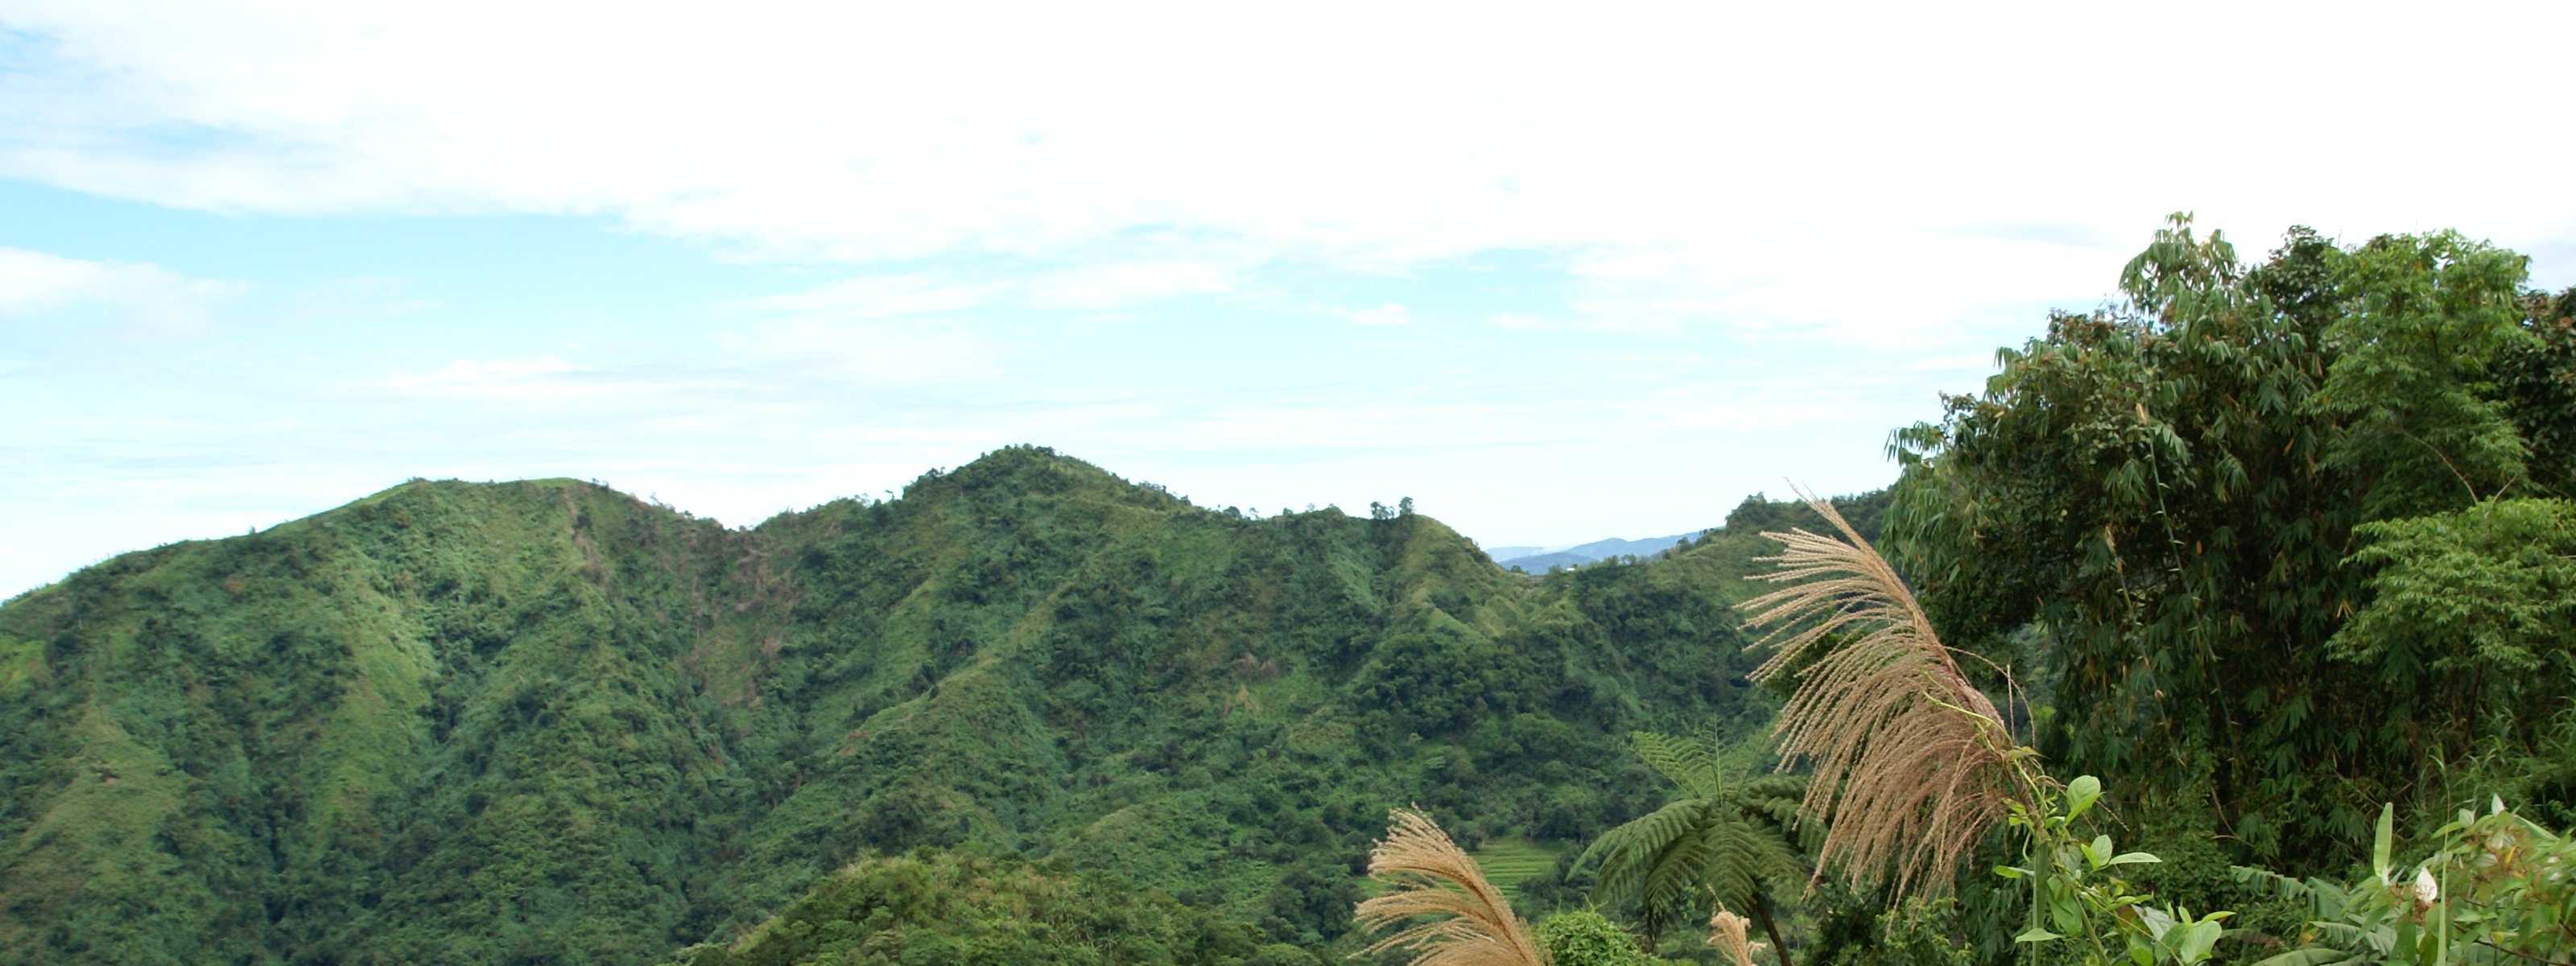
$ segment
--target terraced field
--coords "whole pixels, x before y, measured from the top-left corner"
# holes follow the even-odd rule
[[[1511,899],[1518,900],[1518,883],[1553,867],[1558,858],[1558,851],[1546,845],[1524,838],[1504,838],[1486,842],[1473,853],[1473,857],[1488,879]]]
[[[1507,838],[1487,842],[1470,854],[1486,878],[1504,893],[1507,899],[1518,901],[1518,883],[1554,867],[1563,846],[1553,847],[1524,838]],[[1388,886],[1382,881],[1364,875],[1353,877],[1364,896],[1373,897],[1383,893]]]

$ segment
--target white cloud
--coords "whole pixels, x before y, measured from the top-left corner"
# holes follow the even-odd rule
[[[1578,16],[1483,5],[729,5],[723,14],[660,14],[635,5],[0,1],[0,176],[197,210],[250,214],[527,213],[591,216],[744,260],[806,262],[812,287],[723,305],[563,331],[560,318],[493,319],[464,291],[423,291],[473,309],[440,316],[392,282],[358,280],[289,299],[279,323],[383,317],[401,324],[316,326],[208,352],[135,352],[111,378],[26,364],[7,451],[56,454],[0,467],[61,492],[35,516],[79,511],[119,479],[131,493],[293,493],[263,523],[408,476],[599,475],[740,522],[844,492],[877,492],[1006,442],[1037,441],[1219,502],[1360,505],[1408,494],[1467,531],[1563,544],[1702,526],[1786,470],[1830,490],[1884,483],[1886,428],[1928,415],[1932,389],[1972,389],[1994,346],[2031,333],[2047,305],[2089,307],[2168,210],[2193,208],[2255,256],[2293,220],[2347,236],[2450,225],[2537,254],[2576,252],[2576,197],[2553,166],[2571,152],[2552,61],[2495,55],[2494,36],[2567,34],[2576,6],[2182,5],[2178,7],[1590,5]],[[154,266],[0,249],[0,321],[65,312],[183,326],[236,288]],[[1370,328],[1380,351],[1350,352],[1340,335],[1243,325],[1249,336],[1193,342],[1200,313],[1164,313],[1147,326],[1045,327],[1031,318],[1126,309],[1163,299],[1219,300],[1264,319],[1486,320],[1490,325]],[[189,414],[185,425],[80,423],[85,413]],[[209,483],[206,463],[244,467]]]
[[[798,315],[762,321],[721,338],[731,357],[727,361],[763,381],[855,379],[878,385],[919,385],[977,381],[999,377],[990,340],[961,326],[891,320],[844,319],[823,315]]]
[[[1335,312],[1357,325],[1373,327],[1404,326],[1413,324],[1415,320],[1410,310],[1400,303],[1390,302],[1364,309],[1340,309]]]
[[[78,307],[103,307],[124,322],[162,331],[190,328],[202,322],[212,301],[240,289],[239,284],[186,278],[151,264],[83,260],[21,249],[0,247],[0,323],[41,313]]]
[[[1601,304],[1582,315],[1646,317],[1661,326],[1771,319],[1809,326],[1825,304],[1889,330],[1997,304],[2086,296],[2168,210],[2190,207],[2259,248],[2292,220],[2354,235],[2450,225],[2528,249],[2576,236],[2576,196],[2550,189],[2569,134],[2542,124],[2563,81],[2543,59],[2492,56],[2499,30],[2541,37],[2576,27],[2568,5],[2453,5],[2442,10],[2188,4],[2144,18],[2125,8],[1613,5],[1547,18],[1476,5],[1145,6],[749,4],[710,18],[619,5],[94,3],[0,2],[0,19],[37,38],[45,68],[0,82],[0,175],[220,212],[579,212],[763,257],[894,264],[945,255],[1000,253],[1049,263],[1019,298],[1076,309],[1227,290],[1247,266],[1284,259],[1385,273],[1499,247],[1568,253]],[[2520,131],[2512,150],[2343,150],[2334,164],[2295,164],[2304,132],[2375,130],[2407,117],[2440,117],[2443,131]],[[2475,78],[2476,97],[2448,84],[2379,85],[2368,98],[2331,94],[2342,78],[2397,64],[2415,75]],[[879,294],[881,312],[975,301],[972,286]],[[1930,253],[1978,237],[1995,253],[2058,250],[2062,257],[1959,260]],[[1227,248],[1214,263],[1174,255],[1176,241]],[[2080,70],[2049,53],[2081,50]]]
[[[1235,268],[1206,260],[1132,260],[1114,261],[1030,273],[1018,278],[1005,273],[971,281],[948,273],[921,272],[856,276],[823,283],[804,290],[755,298],[747,304],[756,309],[849,319],[885,319],[952,312],[993,306],[1093,311],[1123,308],[1172,296],[1227,293],[1235,289]]]
[[[1114,309],[1171,296],[1224,293],[1234,289],[1234,272],[1225,266],[1206,261],[1170,260],[1105,263],[1051,272],[1031,280],[1027,287],[1028,302],[1036,307],[1087,310]]]
[[[586,371],[581,367],[571,365],[554,356],[536,358],[479,360],[457,359],[439,369],[423,375],[396,377],[389,383],[399,387],[432,386],[485,385],[528,382],[559,374]]]
[[[446,307],[442,302],[410,295],[408,283],[402,278],[361,276],[336,279],[305,287],[292,293],[289,300],[296,318],[358,319],[380,319],[432,311]]]
[[[1670,313],[1649,313],[1634,305],[1596,303],[1584,311],[1555,316],[1542,316],[1510,312],[1493,314],[1485,319],[1486,324],[1505,330],[1524,332],[1577,332],[1647,334],[1651,333],[1672,334],[1680,330]]]
[[[551,356],[479,359],[458,358],[435,370],[394,375],[382,380],[376,388],[395,397],[429,397],[444,400],[555,404],[620,400],[634,401],[669,395],[669,388],[633,378],[622,378]]]
[[[752,306],[763,309],[823,313],[850,318],[879,318],[970,309],[990,303],[1000,291],[1000,285],[965,283],[934,275],[917,273],[913,274],[863,276],[833,281],[801,291],[753,299]]]

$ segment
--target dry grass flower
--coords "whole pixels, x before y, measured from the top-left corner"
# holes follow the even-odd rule
[[[1799,494],[1843,536],[1840,540],[1802,530],[1764,535],[1783,544],[1776,571],[1757,578],[1789,585],[1743,604],[1751,626],[1772,628],[1762,642],[1776,651],[1752,676],[1762,682],[1796,671],[1799,685],[1774,724],[1784,760],[1808,759],[1815,767],[1803,808],[1828,823],[1818,859],[1863,887],[1892,879],[1897,894],[1947,889],[1959,865],[2031,780],[2017,772],[2018,748],[1993,704],[1968,681],[1895,571],[1827,502]]]
[[[1547,960],[1528,928],[1513,914],[1505,897],[1485,879],[1475,861],[1424,815],[1401,809],[1392,812],[1389,834],[1372,849],[1369,875],[1390,885],[1388,892],[1358,903],[1355,917],[1362,930],[1379,930],[1423,916],[1440,917],[1407,926],[1367,947],[1360,955],[1370,955],[1396,948],[1415,952],[1410,966],[1546,966]]]
[[[1753,966],[1747,932],[1750,920],[1726,909],[1722,904],[1718,904],[1709,922],[1710,934],[1708,944],[1716,947],[1737,966]]]

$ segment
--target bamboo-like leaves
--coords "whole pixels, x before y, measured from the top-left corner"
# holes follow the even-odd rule
[[[1799,684],[1774,725],[1784,757],[1814,762],[1804,807],[1828,823],[1818,858],[1860,886],[1891,880],[1897,892],[1946,890],[1960,863],[2023,790],[2013,765],[2016,745],[1992,703],[1968,682],[1895,571],[1825,501],[1800,493],[1845,539],[1798,530],[1764,535],[1783,544],[1776,571],[1758,578],[1789,585],[1745,603],[1750,625],[1772,628],[1762,642],[1776,651],[1752,676],[1764,682],[1795,671]]]
[[[1527,927],[1512,913],[1508,901],[1483,876],[1475,861],[1424,815],[1401,809],[1392,812],[1389,834],[1372,849],[1370,876],[1391,885],[1387,893],[1359,902],[1355,917],[1362,930],[1380,930],[1423,916],[1439,917],[1408,925],[1364,949],[1363,956],[1398,948],[1415,952],[1410,966],[1546,966],[1547,960]]]

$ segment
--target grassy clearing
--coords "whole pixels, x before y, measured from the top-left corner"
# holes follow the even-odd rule
[[[1488,841],[1472,852],[1471,856],[1487,879],[1510,899],[1518,900],[1518,883],[1554,867],[1565,844],[1550,845],[1519,836]],[[1353,876],[1365,897],[1374,897],[1386,891],[1386,883],[1364,875]]]
[[[1472,855],[1487,878],[1509,898],[1518,900],[1518,883],[1553,868],[1558,858],[1558,850],[1526,838],[1512,837],[1492,840],[1483,844]]]

